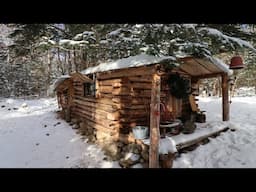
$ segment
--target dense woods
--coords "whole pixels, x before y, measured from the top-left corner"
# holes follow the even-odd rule
[[[12,96],[49,96],[51,93],[51,85],[58,76],[76,71],[80,71],[89,67],[104,62],[135,55],[143,52],[152,55],[159,55],[170,56],[185,55],[202,56],[213,55],[223,59],[228,65],[232,56],[237,53],[243,56],[247,68],[241,73],[237,74],[235,82],[237,87],[244,86],[256,86],[254,81],[255,73],[255,51],[254,47],[255,41],[255,32],[254,25],[228,24],[216,25],[218,24],[0,24],[1,29],[0,42],[1,47],[0,54],[0,63],[1,67],[0,76],[0,95],[5,97]],[[218,93],[219,83],[217,78],[205,83],[213,89],[213,94]]]

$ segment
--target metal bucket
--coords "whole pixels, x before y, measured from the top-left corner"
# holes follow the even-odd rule
[[[136,139],[144,139],[148,137],[148,127],[144,126],[137,126],[133,128],[133,134]]]

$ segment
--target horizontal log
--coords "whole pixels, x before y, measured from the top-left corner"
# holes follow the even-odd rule
[[[145,103],[150,103],[150,99],[149,98],[145,98],[141,96],[134,97],[118,96],[120,97],[116,96],[113,96],[111,100],[115,103],[130,103],[134,104]]]
[[[120,120],[120,123],[124,123],[137,122],[135,123],[139,122],[143,122],[147,121],[147,118],[145,117],[141,118],[120,118],[119,122]]]
[[[114,112],[119,109],[114,105],[107,105],[100,103],[94,103],[86,101],[78,100],[79,99],[74,99],[74,103],[80,104],[83,105],[90,107],[97,108],[95,109],[99,109],[109,112]]]
[[[114,97],[110,99],[106,98],[96,99],[88,98],[75,95],[74,97],[76,102],[83,105],[83,104],[87,106],[97,107],[97,105],[100,109],[102,105],[103,109],[106,109],[104,108],[111,110],[122,109],[126,108],[135,109],[139,109],[146,108],[143,106],[149,107],[150,103],[150,99],[148,97],[148,99],[140,97],[129,98],[125,97]]]
[[[148,113],[149,112],[144,109],[122,109],[124,110],[119,110],[120,114],[123,115],[128,115],[126,116],[132,115],[136,116],[141,115],[147,115]]]
[[[75,109],[79,109],[79,110],[83,111],[83,113],[87,114],[89,116],[94,116],[98,115],[102,117],[100,118],[106,118],[107,120],[107,116],[108,112],[99,110],[95,111],[97,110],[90,108],[79,105],[77,106],[76,104]]]
[[[150,75],[154,73],[155,71],[155,67],[153,66],[144,66],[142,67],[132,68],[116,70],[114,71],[110,71],[103,73],[101,73],[97,74],[97,79],[101,80],[102,79],[111,79],[123,77],[127,77],[131,76],[131,73],[133,76],[144,75]]]
[[[78,86],[80,87],[77,86],[72,88],[74,88],[74,90],[83,91],[84,90],[83,86]]]
[[[72,86],[76,89],[82,89],[84,87],[81,83],[81,85],[76,84],[78,85],[74,85]]]
[[[111,100],[113,101],[111,102],[117,103],[121,103],[126,102],[126,103],[130,102],[131,98],[124,96],[112,96]]]
[[[116,129],[120,128],[119,123],[111,122],[110,120],[102,118],[98,115],[88,115],[85,111],[78,109],[76,109],[72,112],[87,120],[88,122],[88,120],[92,122],[100,125],[105,127],[107,129]]]
[[[93,122],[87,121],[87,124],[92,127],[96,129],[97,131],[101,131],[105,133],[111,133],[109,134],[114,135],[118,133],[118,131],[117,130],[113,130],[107,129],[103,126],[102,126],[99,124]]]
[[[85,95],[84,94],[84,92],[82,91],[74,91],[74,95],[81,96]]]
[[[120,87],[122,88],[117,88],[113,89],[113,90],[112,94],[115,95],[120,95],[128,93],[128,95],[131,91],[131,89],[127,87]]]
[[[114,82],[110,84],[111,83],[107,83],[100,81],[99,84],[100,87],[105,86],[118,87],[127,86],[128,84],[124,83],[126,84],[119,82]]]
[[[141,111],[135,110],[134,111],[130,110],[121,110],[115,113],[103,113],[101,112],[88,109],[86,110],[82,107],[80,106],[78,106],[73,110],[78,112],[87,116],[92,120],[104,120],[104,124],[105,123],[110,127],[113,125],[118,125],[119,123],[135,121],[142,121],[142,122],[149,118],[148,115],[149,110],[145,110]]]
[[[81,115],[81,116],[91,118],[92,120],[94,119],[98,119],[109,120],[104,115],[89,111],[85,110],[84,109],[80,107],[76,107],[76,108],[72,110],[72,113],[75,113]]]
[[[148,76],[144,77],[140,76],[131,76],[133,77],[128,77],[128,79],[132,82],[139,82],[152,83],[152,76]]]
[[[122,83],[123,79],[122,78],[118,78],[116,79],[102,80],[99,81],[99,85],[108,85],[112,86],[114,82],[115,83]]]
[[[131,88],[136,89],[150,89],[151,91],[152,87],[152,83],[132,83],[130,84]]]
[[[84,89],[80,89],[74,88],[74,91],[77,92],[84,92]]]
[[[145,97],[150,98],[151,96],[151,90],[145,90],[139,89],[135,90],[137,89],[130,90],[123,88],[121,89],[120,89],[115,90],[114,88],[112,92],[108,91],[110,92],[107,92],[101,93],[101,97],[106,98],[112,98],[118,96],[124,96],[129,97],[127,96],[139,97],[143,97],[141,98]],[[160,97],[166,97],[167,95],[167,93],[163,92],[162,91]]]
[[[125,84],[121,85],[123,84],[114,84],[111,86],[107,86],[103,85],[99,87],[99,91],[103,93],[114,93],[112,94],[117,95],[121,92],[127,92],[129,93],[133,89],[150,90],[151,90],[152,86],[151,84],[147,83],[132,83],[129,85]]]
[[[145,104],[141,105],[133,105],[135,104],[128,106],[123,107],[126,109],[130,109],[134,110],[137,109],[135,110],[139,109],[143,109],[145,110],[149,109],[150,106],[148,105],[143,105]]]
[[[112,98],[101,98],[95,99],[97,98],[91,98],[79,96],[75,96],[74,98],[79,100],[95,103],[99,103],[101,104],[114,106],[113,108],[121,109],[122,105],[123,104],[118,103],[114,103],[116,102],[112,101]]]
[[[103,99],[112,99],[113,97],[114,96],[110,93],[100,93],[100,98]]]
[[[100,99],[102,98],[98,99],[90,97],[76,96],[78,97],[74,97],[77,99],[91,102],[98,103],[106,103],[110,102],[112,104],[113,103],[111,99]]]
[[[118,112],[120,111],[112,112],[112,113],[104,111],[100,109],[92,109],[88,107],[85,107],[80,105],[76,105],[75,108],[79,109],[88,115],[92,114],[91,115],[91,116],[100,115],[103,117],[101,118],[105,118],[111,120],[118,120],[121,116],[122,115]]]
[[[123,86],[127,86],[127,84],[117,83],[112,83],[111,85],[102,83],[100,83],[100,89],[103,88],[105,87],[103,86],[108,86],[112,88],[119,88]]]
[[[83,97],[85,98],[78,97],[74,97],[77,99],[90,102],[95,103],[100,103],[100,104],[112,106],[113,109],[121,109],[123,105],[122,103],[115,103],[111,100],[113,99],[107,98],[103,98],[95,99],[87,98]]]
[[[107,93],[111,94],[113,91],[113,87],[111,86],[100,86],[98,90],[100,93]]]

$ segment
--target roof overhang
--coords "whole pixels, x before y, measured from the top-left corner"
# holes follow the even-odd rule
[[[53,85],[54,90],[55,92],[59,85],[60,85],[66,80],[72,78],[68,75],[63,75],[61,76],[55,80],[55,83],[54,81]]]
[[[176,59],[179,61],[180,65],[178,68],[191,76],[195,77],[204,78],[217,76],[221,74],[225,73],[229,75],[232,75],[232,71],[228,69],[228,66],[220,60],[212,57],[198,58],[190,56],[186,57]]]

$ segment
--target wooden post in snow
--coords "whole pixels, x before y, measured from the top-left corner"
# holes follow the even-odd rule
[[[228,80],[228,76],[227,74],[223,74],[222,77],[222,109],[223,121],[228,121],[229,119],[229,95]]]
[[[150,115],[150,141],[149,160],[149,168],[158,168],[159,166],[159,151],[158,153],[159,147],[159,143],[160,133],[159,129],[160,117],[160,93],[161,79],[159,75],[155,74],[153,76],[152,85],[151,96]]]

